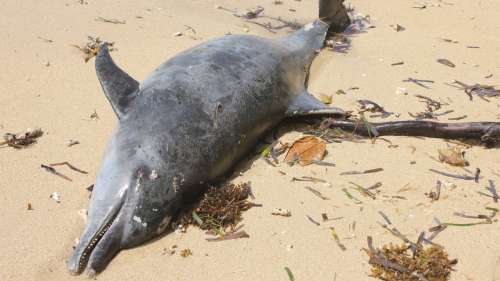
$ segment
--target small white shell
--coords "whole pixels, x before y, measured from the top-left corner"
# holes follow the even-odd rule
[[[50,195],[50,199],[51,198],[57,202],[58,203],[62,202],[61,201],[61,197],[59,193],[58,192],[54,192]]]

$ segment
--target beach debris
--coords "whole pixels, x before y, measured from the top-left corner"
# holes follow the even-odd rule
[[[328,118],[322,121],[317,129],[312,131],[304,132],[304,134],[308,135],[312,135],[320,138],[324,140],[328,143],[334,142],[339,143],[343,141],[349,141],[359,143],[363,142],[361,137],[355,135],[351,132],[345,131],[339,128],[329,128],[329,123]],[[317,160],[312,163],[325,166],[335,166],[335,164]]]
[[[53,167],[42,164],[41,163],[41,168],[42,168],[48,172],[64,179],[68,181],[72,181],[72,179],[63,174],[59,172],[54,168]]]
[[[455,68],[456,65],[449,60],[447,59],[437,59],[437,62],[446,66],[453,68]]]
[[[45,38],[40,36],[38,36],[36,37],[46,43],[53,43],[54,41],[55,40]]]
[[[319,225],[321,224],[308,215],[306,215],[306,216],[309,221],[317,226],[321,226]]]
[[[448,105],[450,104],[443,103],[422,95],[414,95],[420,100],[418,101],[422,102],[426,104],[426,111],[431,113],[436,111],[442,108],[443,105]]]
[[[479,182],[481,170],[478,168],[477,167],[474,175],[474,180],[477,184]]]
[[[50,194],[49,198],[50,198],[57,202],[58,203],[62,202],[61,201],[61,197],[59,193],[58,192],[54,192]]]
[[[398,87],[396,90],[396,94],[401,95],[408,95],[408,93],[409,93],[407,89],[403,87]]]
[[[283,4],[283,1],[281,0],[273,0],[272,4],[273,3],[275,5],[279,5]]]
[[[367,174],[380,172],[385,170],[382,168],[373,168],[375,169],[370,169],[362,171],[349,171],[340,173],[340,175],[356,175]]]
[[[202,38],[200,37],[198,37],[197,34],[196,30],[191,26],[187,25],[184,25],[186,32],[190,33],[189,36],[190,38],[194,40],[198,40]]]
[[[322,199],[323,200],[330,200],[329,198],[324,196],[321,192],[311,187],[307,186],[303,187],[308,190],[314,194],[316,196]]]
[[[171,35],[174,37],[178,37],[183,36],[183,33],[181,32],[176,32]]]
[[[492,194],[487,194],[481,191],[478,191],[479,194],[484,196],[491,197],[495,203],[498,203],[500,198],[500,197],[498,194],[493,180],[490,179],[489,182],[489,186],[486,187],[486,190],[490,192]]]
[[[194,254],[192,252],[189,248],[185,248],[187,249],[184,249],[180,251],[180,255],[181,257],[186,258]]]
[[[318,96],[319,100],[323,103],[329,105],[327,104],[331,104],[333,99],[333,95],[331,94],[327,94],[319,93]]]
[[[67,166],[72,170],[76,171],[83,174],[87,174],[89,173],[76,167],[70,164],[69,162],[65,161],[65,162],[50,164],[51,167],[66,165]]]
[[[124,20],[112,19],[108,19],[103,17],[98,16],[100,17],[95,18],[95,21],[104,22],[104,23],[119,24],[124,24],[127,22]]]
[[[495,220],[495,222],[498,220],[494,219],[495,217],[500,210],[496,208],[488,207],[484,208],[489,211],[491,211],[491,215],[483,215],[483,214],[472,216],[461,213],[455,212],[454,215],[466,218],[479,219],[483,220],[479,222],[464,223],[444,222],[443,223],[439,222],[439,220],[435,219],[438,224],[438,225],[430,228],[429,230],[430,232],[434,232],[439,230],[450,226],[459,227],[466,227],[487,224],[492,224]]]
[[[100,120],[100,118],[95,109],[94,109],[93,113],[89,115],[89,118],[92,120]]]
[[[432,202],[439,200],[441,192],[441,188],[442,184],[441,181],[438,180],[436,184],[436,191],[430,191],[429,193],[425,193],[426,196],[431,199]]]
[[[328,183],[324,180],[319,178],[307,176],[303,176],[300,178],[293,177],[291,181],[309,182],[318,183]]]
[[[386,214],[381,211],[378,211],[378,212],[387,223],[388,225],[392,225],[392,223]]]
[[[348,8],[348,13],[351,21],[350,25],[346,27],[342,34],[346,36],[352,36],[356,34],[363,33],[367,32],[368,29],[376,28],[375,27],[371,22],[371,17],[370,15],[366,15],[359,13],[355,13],[354,9],[352,8]]]
[[[164,248],[163,250],[163,254],[162,252],[163,255],[168,255],[166,254],[170,255],[170,256],[175,254],[176,250],[178,247],[177,245],[173,245],[168,248]]]
[[[391,63],[391,66],[395,66],[404,65],[404,61],[401,61],[397,62]]]
[[[386,118],[395,113],[391,112],[387,112],[383,107],[376,103],[372,101],[365,99],[361,100],[357,100],[357,101],[360,106],[360,112],[380,113],[380,115],[373,115],[369,117],[377,117]]]
[[[395,25],[390,25],[390,27],[392,27],[396,32],[400,32],[405,30],[406,28],[399,24],[393,24]]]
[[[81,143],[77,140],[69,140],[68,145],[66,146],[70,147],[76,145]]]
[[[467,180],[475,180],[475,178],[474,176],[462,175],[453,174],[436,170],[434,169],[429,169],[429,171],[445,176],[458,179]]]
[[[325,222],[329,220],[328,215],[325,213],[323,213],[321,214],[323,222]]]
[[[369,138],[372,139],[372,143],[374,143],[376,138],[380,135],[377,129],[365,118],[364,113],[361,112],[359,115],[360,120],[363,124],[365,128]]]
[[[285,163],[291,163],[298,162],[301,166],[305,166],[311,164],[316,160],[323,160],[326,153],[326,146],[325,142],[320,139],[313,136],[305,136],[295,141],[290,147],[285,157]]]
[[[29,211],[34,210],[34,209],[31,202],[28,202],[27,205],[27,210]]]
[[[418,243],[417,249],[413,251],[409,251],[411,248],[406,244],[399,245],[388,244],[379,249],[374,248],[372,237],[368,236],[368,250],[365,250],[369,257],[369,263],[372,267],[371,272],[372,277],[388,281],[444,281],[449,279],[454,266],[459,261],[455,259],[450,260],[443,247],[432,245],[425,247]]]
[[[218,5],[214,8],[226,11],[232,13],[233,16],[243,18],[248,20],[249,19],[253,19],[259,17],[260,15],[264,10],[264,8],[260,6],[257,6],[253,8],[249,9],[248,8],[246,12],[239,13],[235,10],[229,9],[219,5]]]
[[[427,5],[425,4],[418,4],[418,6],[412,6],[412,8],[418,9],[422,10],[427,8]]]
[[[409,77],[408,79],[402,80],[402,82],[410,82],[415,84],[421,87],[428,89],[431,89],[426,85],[423,83],[435,83],[435,81],[431,80],[421,79],[417,79]]]
[[[383,183],[382,185],[382,182],[376,182],[376,183],[365,189],[369,190],[368,191],[372,190],[376,190],[376,192],[378,192],[377,189],[381,187],[382,187]]]
[[[205,239],[209,242],[217,242],[229,240],[239,239],[244,238],[248,238],[250,237],[248,233],[244,230],[240,230],[245,225],[241,225],[231,230],[230,231],[218,236],[219,237],[211,238],[207,238]],[[214,231],[210,231],[205,232],[208,234],[217,235]]]
[[[211,230],[222,236],[227,233],[227,228],[234,230],[236,226],[242,219],[242,212],[247,210],[254,206],[260,206],[247,200],[251,192],[249,183],[243,183],[236,185],[227,183],[219,187],[210,186],[200,201],[189,211],[186,209],[180,216],[178,223],[186,228],[189,225],[194,225],[204,230]]]
[[[98,52],[100,47],[105,41],[101,40],[100,37],[87,36],[88,41],[84,44],[86,45],[81,46],[73,44],[72,46],[80,50],[84,55],[84,61],[87,62],[92,58],[96,56]],[[109,51],[113,51],[117,49],[113,48],[114,42],[107,42],[109,49]]]
[[[270,145],[264,148],[260,153],[262,158],[269,164],[273,166],[277,166],[275,165],[279,163],[278,157],[282,154],[288,149],[290,145],[288,143],[284,143],[284,144],[278,141],[275,141]],[[277,145],[280,144],[279,146]]]
[[[28,128],[25,133],[7,133],[3,135],[4,141],[0,142],[0,147],[5,146],[12,147],[18,149],[25,148],[37,143],[37,139],[43,136],[44,132],[39,128],[33,128],[35,129]]]
[[[295,278],[291,270],[289,269],[291,268],[285,267],[284,268],[285,270],[289,279],[289,281],[295,281]]]
[[[376,198],[376,197],[374,193],[373,193],[369,190],[365,188],[360,185],[353,182],[348,182],[355,187],[352,187],[363,195],[363,196],[372,198],[374,201]]]
[[[347,94],[346,91],[342,90],[344,89],[339,89],[334,93],[337,95],[346,95]]]
[[[393,135],[401,135],[417,137],[431,137],[447,139],[461,139],[478,140],[487,147],[493,147],[500,142],[500,122],[474,122],[452,123],[445,123],[429,121],[415,120],[413,121],[398,121],[374,123],[369,123],[369,127],[376,130],[380,136]],[[354,120],[346,119],[342,120],[331,118],[326,118],[321,123],[320,128],[324,129],[340,129],[344,131],[349,131],[353,134],[368,137],[373,136],[373,130],[369,130],[366,126],[360,126],[359,120]]]
[[[345,246],[341,243],[339,238],[336,232],[334,227],[330,227],[331,235],[334,240],[339,248],[343,251],[345,251],[347,250]]]
[[[441,41],[448,43],[458,44],[459,42],[459,41],[447,38],[440,38]]]
[[[343,188],[342,190],[347,197],[353,201],[354,201],[355,204],[361,204],[364,203],[355,197],[350,193],[349,192],[346,188]]]
[[[496,85],[492,85],[478,84],[469,85],[455,79],[452,83],[445,83],[448,85],[464,91],[468,95],[470,100],[473,101],[473,94],[484,100],[489,102],[488,98],[500,97],[500,86]]]
[[[289,210],[281,208],[275,208],[271,213],[272,215],[285,217],[289,217],[291,216],[291,212]]]
[[[443,149],[438,149],[439,157],[440,162],[444,162],[453,166],[457,166],[462,167],[467,166],[469,165],[468,161],[466,161],[464,157],[466,152],[462,150],[459,146],[455,146],[455,147]]]
[[[447,119],[450,120],[456,121],[464,119],[468,117],[468,115],[463,115],[456,117],[451,117]]]
[[[429,119],[433,119],[436,120],[437,118],[437,117],[449,114],[454,112],[454,110],[447,110],[447,111],[440,113],[436,113],[427,111],[423,112],[419,112],[414,114],[409,112],[408,114],[413,117],[417,120]]]
[[[336,52],[342,53],[346,53],[349,49],[351,45],[351,39],[347,36],[343,34],[335,34],[335,35],[325,40],[325,47],[331,49]]]

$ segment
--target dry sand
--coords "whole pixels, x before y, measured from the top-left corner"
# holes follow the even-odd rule
[[[242,10],[260,5],[266,9],[265,14],[306,23],[315,17],[317,4],[315,0],[284,0],[282,5],[274,5],[271,0],[229,1],[121,1],[69,0],[62,1],[4,0],[0,13],[0,63],[0,133],[23,131],[27,127],[40,127],[47,133],[31,148],[22,150],[0,149],[0,249],[0,280],[86,280],[85,276],[73,277],[68,274],[65,264],[85,224],[77,212],[87,207],[89,195],[85,188],[93,183],[107,139],[116,123],[116,118],[102,93],[93,68],[93,60],[84,64],[81,53],[70,44],[83,44],[89,34],[116,42],[117,51],[112,53],[117,63],[139,81],[160,63],[184,49],[228,32],[235,34],[248,33],[272,38],[286,34],[286,30],[273,34],[258,26],[243,21],[222,10],[214,9],[215,5]],[[366,255],[361,249],[366,246],[366,235],[372,235],[376,245],[399,241],[376,223],[383,220],[377,212],[382,210],[404,234],[415,240],[420,232],[434,226],[433,217],[446,221],[466,222],[471,221],[453,216],[453,212],[485,213],[485,206],[498,207],[491,199],[478,194],[492,178],[500,187],[500,154],[498,149],[469,148],[466,154],[473,170],[480,166],[483,177],[479,183],[449,179],[429,172],[429,168],[458,173],[465,171],[432,160],[429,156],[437,156],[437,149],[448,146],[444,140],[389,137],[398,148],[389,148],[386,142],[329,144],[327,160],[336,163],[336,167],[309,166],[305,167],[281,165],[274,169],[261,159],[246,160],[234,182],[251,181],[257,202],[264,204],[245,213],[243,222],[250,238],[209,244],[201,231],[192,228],[182,235],[172,234],[138,248],[121,252],[97,280],[288,280],[284,267],[289,267],[297,280],[371,280]],[[356,99],[366,98],[379,102],[389,111],[401,113],[400,119],[410,119],[408,112],[424,111],[424,106],[413,95],[422,94],[445,102],[456,112],[440,119],[468,114],[467,121],[498,120],[500,111],[498,99],[487,102],[476,98],[472,103],[464,93],[443,83],[456,79],[469,83],[500,84],[500,21],[500,2],[496,0],[428,0],[426,9],[417,9],[418,1],[387,0],[383,1],[352,0],[359,13],[370,14],[375,28],[354,38],[351,50],[346,55],[325,51],[315,60],[310,86],[312,93],[329,93],[356,86],[360,89],[341,96],[334,95],[334,103],[346,109],[356,109]],[[470,227],[449,227],[434,240],[445,247],[451,256],[460,260],[450,280],[491,280],[500,255],[500,223]],[[351,181],[366,186],[382,181],[381,193],[376,200],[367,199],[352,191],[364,204],[356,205],[340,191]],[[59,169],[74,180],[69,182],[43,171],[40,164],[68,161],[90,173],[82,175],[65,168]],[[436,179],[457,184],[455,189],[444,188],[441,199],[433,204],[424,194],[435,186]],[[193,255],[187,258],[162,254],[171,245],[192,249]],[[343,171],[369,169],[383,166],[384,172],[357,176],[338,176]],[[313,176],[327,180],[331,185],[291,182],[293,176]],[[429,90],[401,81],[409,77],[436,80]],[[321,213],[344,218],[317,226],[308,221],[306,214],[320,221]],[[185,24],[194,27],[200,40],[187,36],[173,37],[173,33],[185,30]],[[291,218],[272,217],[269,212],[276,207],[287,208],[293,213]],[[334,226],[347,251],[341,251],[330,236],[329,226]],[[126,24],[113,24],[94,21],[97,16],[126,20]],[[305,188],[312,185],[331,200],[320,200]],[[437,58],[446,58],[456,63],[455,69],[436,63]],[[298,132],[290,132],[281,138],[291,142],[302,135]],[[61,193],[61,204],[48,197],[54,191]],[[406,87],[410,93],[406,96],[395,94],[398,87]],[[391,28],[392,24],[401,24],[406,30],[398,33]],[[66,147],[70,139],[77,139],[82,144]],[[94,110],[99,114],[99,120],[89,120]],[[411,187],[409,191],[397,193],[405,184]],[[444,42],[440,38],[458,40],[457,44]],[[392,195],[404,196],[408,200],[390,199]],[[396,61],[405,61],[403,66],[390,66]],[[33,212],[26,209],[28,201],[33,205]],[[54,40],[49,43],[37,37]]]

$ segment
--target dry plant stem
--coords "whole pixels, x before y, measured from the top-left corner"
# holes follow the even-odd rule
[[[493,145],[500,142],[500,122],[475,122],[453,123],[443,123],[428,121],[396,121],[392,122],[370,123],[376,129],[380,136],[389,135],[395,135],[414,136],[438,138],[451,139],[471,139],[478,140],[489,145]],[[366,136],[370,136],[371,132],[364,126],[359,126],[359,122],[348,120],[344,120],[326,119],[324,124],[331,128],[339,128],[346,131],[350,131],[356,134]]]

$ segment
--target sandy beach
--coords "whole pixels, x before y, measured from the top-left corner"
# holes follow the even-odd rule
[[[258,5],[264,8],[264,15],[305,24],[316,19],[317,0],[284,0],[278,5],[271,0],[167,1],[84,0],[22,1],[4,0],[0,12],[0,63],[0,134],[21,132],[39,126],[45,133],[36,144],[24,149],[0,148],[0,249],[0,281],[88,280],[86,276],[71,276],[65,267],[73,247],[85,226],[80,210],[88,208],[89,192],[85,189],[94,182],[107,141],[117,123],[116,117],[103,94],[94,70],[94,59],[84,62],[83,53],[72,45],[84,45],[90,35],[116,44],[112,56],[119,66],[139,81],[165,60],[194,45],[227,34],[250,34],[277,39],[292,30],[285,28],[272,32],[235,16],[220,7],[243,12]],[[385,213],[394,226],[414,242],[420,233],[436,225],[434,217],[443,222],[465,223],[478,221],[455,216],[454,211],[469,214],[488,214],[486,207],[500,208],[492,199],[477,192],[485,192],[490,180],[500,189],[500,150],[477,145],[464,148],[469,171],[482,170],[479,183],[447,177],[428,171],[432,169],[455,174],[469,174],[464,169],[436,161],[438,150],[455,145],[440,139],[405,137],[383,137],[387,140],[328,143],[326,161],[335,163],[335,167],[288,165],[282,162],[275,168],[259,157],[250,157],[242,162],[231,180],[235,183],[250,182],[259,206],[246,211],[242,223],[250,238],[208,243],[202,230],[190,227],[186,233],[173,233],[140,247],[120,252],[96,280],[289,280],[285,267],[290,269],[296,280],[333,280],[344,281],[371,280],[369,259],[363,248],[367,248],[367,236],[372,236],[376,246],[402,242],[379,225],[384,220],[378,211]],[[443,109],[454,111],[437,119],[447,123],[449,118],[467,115],[462,121],[500,121],[500,98],[491,98],[488,102],[477,97],[471,101],[464,91],[445,84],[458,80],[468,84],[500,85],[500,0],[432,0],[390,0],[384,1],[350,0],[357,13],[369,15],[373,28],[352,37],[351,48],[345,53],[322,50],[312,66],[309,89],[313,94],[333,94],[333,104],[347,110],[358,110],[358,99],[370,99],[394,114],[385,119],[369,118],[372,122],[415,119],[408,114],[424,111],[426,106],[414,95],[423,95],[447,104]],[[494,220],[492,224],[447,228],[433,241],[444,246],[450,257],[459,259],[450,281],[500,281],[500,224]],[[82,174],[62,166],[56,169],[73,180],[69,181],[45,171],[40,165],[66,161],[87,172]],[[364,197],[351,188],[351,182],[367,187],[381,181],[376,200]],[[301,132],[281,126],[278,130],[282,142],[292,142],[303,136]],[[433,202],[424,194],[433,190],[438,180],[444,183],[439,200]],[[343,172],[383,168],[382,172],[360,175],[339,175]],[[425,87],[401,81],[411,78],[433,80]],[[291,210],[292,217],[271,216],[275,207]],[[319,178],[327,183],[298,182],[291,179],[304,176]],[[331,235],[333,226],[346,250],[341,250]],[[322,200],[305,188],[311,186],[330,200]],[[343,192],[345,187],[363,203],[357,204]],[[99,21],[98,17],[125,21],[117,24]],[[179,255],[180,250],[189,248],[193,254],[185,258]],[[446,59],[456,66],[451,67],[438,63],[437,59]],[[49,197],[54,191],[60,194],[60,204]],[[324,222],[320,219],[323,212],[336,219]],[[164,252],[174,245],[179,249],[172,256]],[[77,140],[79,144],[68,147],[70,140]],[[307,215],[319,222],[319,226],[308,220]],[[399,25],[405,29],[397,32],[394,25]]]

